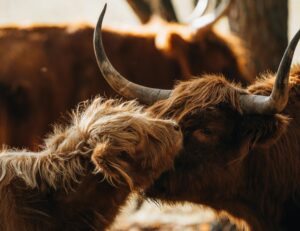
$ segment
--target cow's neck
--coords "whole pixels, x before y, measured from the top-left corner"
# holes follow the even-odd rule
[[[56,204],[60,207],[56,210],[61,214],[54,213],[58,215],[58,220],[62,219],[62,224],[69,224],[63,229],[70,230],[74,229],[84,230],[90,226],[97,228],[97,230],[103,230],[110,225],[118,213],[120,208],[126,201],[129,195],[130,191],[127,186],[121,186],[117,187],[113,186],[105,180],[104,181],[102,176],[89,174],[82,179],[81,183],[77,186],[75,190],[68,193],[62,192],[57,195]],[[87,226],[80,229],[77,229],[82,226]]]

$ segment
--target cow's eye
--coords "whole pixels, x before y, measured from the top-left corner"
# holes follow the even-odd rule
[[[202,128],[198,129],[193,132],[193,136],[199,140],[200,141],[206,142],[214,138],[213,133],[213,131],[211,129],[207,128]]]
[[[208,136],[213,134],[212,130],[208,128],[205,128],[201,129],[201,130],[203,134]]]
[[[119,159],[125,161],[123,162],[128,162],[129,164],[131,160],[132,163],[133,160],[131,156],[126,152],[125,151],[121,151],[117,156]]]

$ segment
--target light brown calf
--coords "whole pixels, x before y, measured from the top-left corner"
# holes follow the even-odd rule
[[[174,157],[181,147],[182,137],[179,127],[171,120],[154,119],[133,101],[123,103],[113,100],[104,101],[98,97],[91,103],[82,103],[72,115],[72,123],[64,127],[57,126],[45,142],[44,146],[40,152],[29,152],[25,150],[3,150],[0,154],[0,231],[45,231],[62,230],[67,231],[82,230],[103,230],[111,224],[121,207],[126,201],[131,192],[139,192],[147,188],[159,177],[162,172],[172,168]]]

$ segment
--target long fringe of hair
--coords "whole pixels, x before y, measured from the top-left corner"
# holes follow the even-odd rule
[[[119,100],[107,100],[105,101],[101,98],[97,98],[92,101],[86,101],[80,104],[71,114],[71,123],[67,126],[54,126],[54,130],[45,141],[45,143],[40,152],[30,152],[26,150],[17,150],[4,148],[0,153],[0,188],[8,184],[15,178],[20,178],[29,186],[33,188],[39,187],[38,179],[43,179],[43,182],[55,189],[59,186],[67,190],[71,187],[72,182],[79,182],[81,176],[85,174],[88,161],[83,161],[84,158],[88,158],[92,151],[90,139],[92,137],[97,138],[96,134],[99,129],[105,129],[104,125],[111,119],[113,114],[117,113],[130,113],[143,114],[143,107],[138,106],[137,102],[133,101],[122,102]]]

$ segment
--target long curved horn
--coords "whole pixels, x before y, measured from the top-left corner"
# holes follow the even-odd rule
[[[191,20],[189,21],[193,20],[191,23],[191,27],[197,30],[201,30],[210,27],[216,22],[226,13],[229,8],[231,4],[232,0],[222,0],[220,4],[215,8],[213,12],[206,14],[205,14],[200,17],[198,17],[197,12],[194,11],[192,14],[193,16],[194,14],[193,18],[188,19]],[[201,0],[199,0],[198,4],[196,5],[203,4],[206,2],[201,3]],[[196,6],[195,10],[197,10],[198,6]],[[197,17],[199,18],[194,18]]]
[[[169,97],[172,91],[170,90],[166,90],[151,88],[136,84],[129,81],[120,74],[112,65],[108,59],[103,46],[101,33],[102,23],[106,10],[107,4],[105,4],[98,21],[96,27],[94,31],[94,39],[93,37],[94,50],[97,62],[103,76],[110,86],[119,94],[129,99],[138,99],[142,103],[149,105],[154,103],[159,100],[165,99]]]
[[[166,21],[169,22],[178,22],[178,19],[175,10],[171,1],[172,0],[160,0],[158,1],[150,1],[148,2],[152,2],[152,6],[154,13],[155,14],[156,14]]]
[[[249,114],[274,114],[280,112],[285,108],[288,101],[289,95],[289,85],[288,87],[289,79],[289,74],[294,52],[300,38],[300,29],[294,36],[286,49],[281,61],[279,67],[277,71],[275,82],[270,96],[252,95],[241,95],[240,100],[241,107],[244,113]]]

